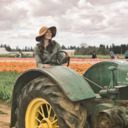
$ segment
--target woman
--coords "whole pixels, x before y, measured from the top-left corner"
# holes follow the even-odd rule
[[[60,46],[56,41],[52,40],[53,36],[54,38],[56,34],[56,27],[42,27],[39,32],[39,34],[36,38],[36,41],[40,42],[35,46],[34,50],[34,54],[36,62],[37,67],[40,68],[47,67],[51,66],[51,64],[55,65],[59,63],[57,61],[61,62],[62,63],[66,63],[68,59],[69,55],[70,54],[66,53],[66,57],[65,57],[61,54],[59,54],[58,61],[56,57],[54,57],[51,61],[52,56],[58,52],[61,51],[61,47]]]
[[[95,51],[94,53],[93,51],[92,58],[93,59],[97,58]]]

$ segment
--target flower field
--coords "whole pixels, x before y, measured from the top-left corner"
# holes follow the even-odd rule
[[[11,102],[12,93],[13,89],[13,86],[16,80],[21,73],[27,70],[32,68],[36,68],[36,64],[33,62],[0,62],[0,99],[10,102]],[[69,66],[69,68],[71,68],[78,72],[81,76],[92,64],[83,64],[71,63]]]
[[[36,64],[33,62],[0,62],[0,72],[7,71],[15,72],[15,71],[19,73],[20,73],[32,68],[36,68]],[[82,75],[92,64],[81,64],[73,63],[69,65],[69,68],[71,68],[78,72],[78,73]]]

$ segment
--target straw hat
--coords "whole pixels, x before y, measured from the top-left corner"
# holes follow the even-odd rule
[[[45,34],[48,29],[50,29],[52,33],[52,37],[54,37],[56,35],[56,31],[57,31],[56,27],[54,26],[48,28],[48,27],[45,26],[43,27],[39,30],[39,34],[36,38],[36,41],[40,41],[40,38]]]

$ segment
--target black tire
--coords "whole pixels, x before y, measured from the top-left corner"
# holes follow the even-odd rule
[[[28,85],[23,88],[21,94],[18,99],[17,101],[18,103],[16,111],[16,123],[15,127],[18,128],[25,128],[25,116],[27,108],[29,104],[34,98],[38,98],[39,97],[45,99],[52,107],[53,108],[58,120],[59,128],[84,128],[86,120],[87,115],[86,114],[86,110],[81,106],[80,102],[73,102],[68,99],[63,93],[61,89],[51,80],[48,78],[37,78],[30,82],[29,83]]]
[[[88,121],[86,121],[84,128],[91,128],[91,127]]]
[[[116,127],[112,119],[105,113],[99,113],[95,118],[94,124],[94,128],[101,128],[99,127],[104,128],[116,128]]]

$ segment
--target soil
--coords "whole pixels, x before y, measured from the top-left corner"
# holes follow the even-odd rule
[[[0,128],[9,128],[10,126],[10,119],[11,113],[11,109],[10,105],[4,102],[0,101]]]

